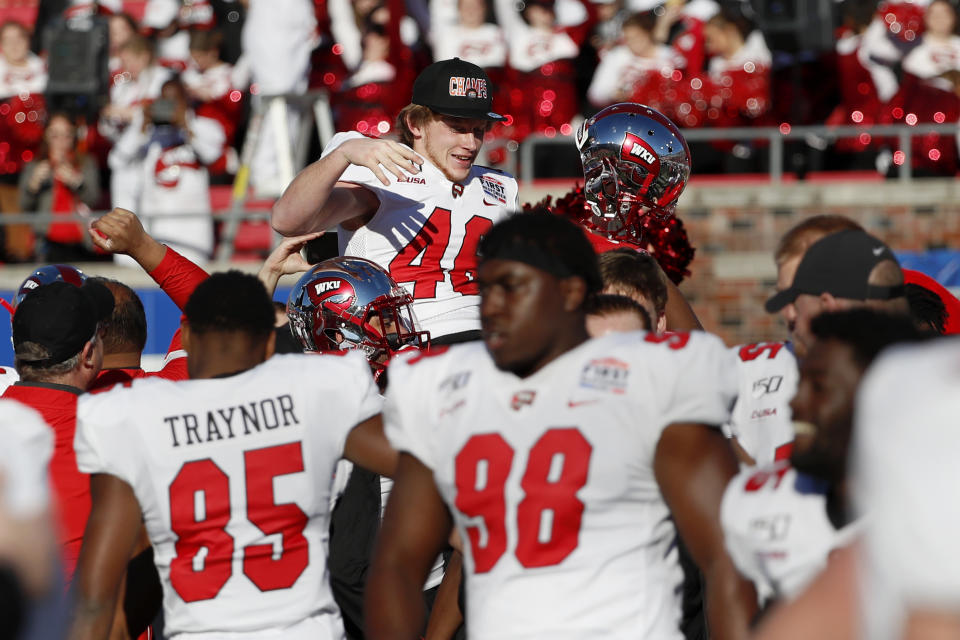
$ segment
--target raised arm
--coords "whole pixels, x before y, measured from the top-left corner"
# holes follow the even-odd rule
[[[704,577],[706,618],[711,637],[719,640],[742,639],[747,637],[750,623],[757,609],[756,594],[751,583],[740,576],[725,549],[720,519],[720,507],[725,487],[738,471],[737,461],[720,430],[702,424],[688,423],[673,423],[663,431],[655,453],[654,469],[658,484],[675,520],[679,533]]]
[[[366,590],[365,601],[367,636],[374,640],[417,640],[423,627],[425,610],[422,594],[422,587],[437,556],[444,548],[452,525],[451,516],[437,490],[431,470],[411,454],[401,453],[395,481],[383,520]]]
[[[359,185],[338,181],[351,164],[369,168],[384,186],[390,185],[384,171],[388,171],[401,180],[408,174],[417,174],[424,160],[409,148],[391,140],[358,137],[349,139],[301,171],[273,207],[271,221],[274,230],[286,237],[325,230],[343,223],[360,226],[369,220],[379,207],[379,200],[373,192]]]
[[[265,261],[258,273],[258,277],[264,285],[268,293],[273,296],[280,278],[284,275],[289,275],[307,271],[312,266],[302,256],[300,252],[307,242],[321,236],[324,232],[316,232],[308,234],[287,238],[280,243],[271,253]]]
[[[134,212],[115,207],[112,211],[93,222],[88,232],[94,244],[104,250],[113,253],[129,255],[154,279],[161,288],[175,303],[182,310],[187,300],[198,285],[209,276],[205,271],[186,258],[152,238],[145,230]]]
[[[92,508],[85,533],[75,578],[76,601],[75,612],[70,635],[71,640],[99,640],[107,638],[113,622],[120,586],[137,543],[141,529],[141,512],[132,488],[122,480],[106,474],[92,474],[91,481]]]

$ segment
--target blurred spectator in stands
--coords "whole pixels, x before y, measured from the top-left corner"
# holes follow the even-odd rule
[[[189,31],[180,28],[179,13],[181,5],[180,0],[147,0],[141,23],[144,33],[154,40],[157,64],[178,73],[185,69],[189,58]]]
[[[154,38],[156,42],[157,63],[176,72],[182,72],[188,64],[190,57],[189,48],[191,32],[197,30],[210,30],[216,26],[215,15],[209,0],[147,0],[142,23],[146,34]]]
[[[390,17],[392,0],[329,0],[328,5],[332,35],[340,46],[342,59],[349,70],[354,71],[361,64],[363,55],[363,38],[370,21],[387,26]],[[407,14],[407,2],[400,0],[393,9],[391,13],[401,16],[397,25],[400,39],[405,46],[413,48],[417,46],[421,36],[421,31],[415,19]],[[410,2],[411,6],[417,7],[419,2]],[[453,15],[448,11],[442,13],[455,16],[455,9]],[[450,0],[440,0],[442,5]]]
[[[42,139],[45,102],[42,95],[47,83],[47,74],[44,62],[29,50],[30,32],[22,23],[7,20],[0,25],[0,213],[19,213],[18,180],[23,166],[33,158]],[[6,229],[4,240],[4,258],[9,261],[23,261],[31,258],[31,235],[28,226],[16,225]]]
[[[123,47],[138,31],[137,23],[133,17],[125,13],[120,13],[110,16],[108,24],[109,28],[109,57],[108,66],[112,79],[115,80],[115,76],[123,71],[123,65],[120,52]]]
[[[194,262],[207,262],[211,257],[213,246],[213,234],[207,165],[217,160],[224,151],[225,136],[222,127],[216,119],[197,116],[189,109],[185,87],[175,78],[164,83],[160,97],[135,115],[135,119],[114,146],[109,158],[111,168],[130,167],[139,173],[137,197],[123,202],[114,201],[114,206],[137,211],[148,233]]]
[[[418,67],[413,50],[406,45],[401,34],[401,22],[390,20],[391,12],[403,12],[403,0],[391,0],[391,4],[377,6],[368,16],[363,41],[363,57],[361,63],[344,84],[341,94],[336,101],[338,130],[353,129],[365,134],[378,137],[391,132],[396,114],[407,104],[403,94],[397,88],[412,86],[415,71]]]
[[[100,132],[109,139],[116,141],[145,103],[156,98],[159,94],[162,86],[172,75],[170,71],[154,63],[154,49],[151,41],[139,35],[134,35],[118,49],[122,71],[114,79],[110,92],[110,102],[102,109],[99,125]]]
[[[492,22],[488,0],[459,0],[456,5],[458,10],[453,16],[453,22],[441,22],[442,17],[435,15],[431,25],[431,43],[433,47],[433,59],[437,61],[458,57],[483,68],[487,73],[494,85],[498,85],[498,78],[502,79],[504,69],[506,65],[507,47],[502,29]]]
[[[597,67],[586,96],[593,106],[599,109],[615,103],[627,100],[633,95],[635,85],[645,83],[651,74],[672,74],[673,69],[682,63],[675,51],[665,45],[660,44],[654,40],[653,32],[657,19],[655,13],[651,11],[632,15],[624,21],[622,30],[623,44],[609,51],[601,60]]]
[[[317,44],[316,21],[313,4],[310,0],[248,0],[248,8],[243,30],[243,57],[237,66],[249,71],[255,109],[266,109],[266,105],[259,105],[260,97],[304,92],[307,88],[311,52]],[[278,142],[283,142],[281,146],[293,144],[299,125],[299,114],[297,108],[287,104],[286,140],[280,139],[270,118],[264,118],[259,139],[251,166],[251,182],[259,193],[279,195],[293,177],[294,167],[290,166],[288,172],[280,169],[284,160],[280,159],[277,152]]]
[[[884,102],[880,99],[871,69],[879,64],[869,58],[867,49],[863,45],[863,37],[871,22],[876,6],[876,0],[849,0],[842,5],[843,22],[836,45],[837,68],[840,102],[824,122],[829,126],[858,125],[871,125],[883,122]],[[865,153],[882,143],[867,132],[855,137],[839,139],[833,148],[838,152],[846,155],[845,165],[857,169],[873,169],[876,153]]]
[[[899,76],[899,67],[904,56],[919,43],[924,26],[923,21],[924,7],[928,4],[927,0],[891,0],[880,3],[870,24],[863,34],[861,46],[863,50],[862,59],[869,61],[868,67],[878,92],[879,99],[885,103],[892,100],[900,87]]]
[[[336,102],[337,108],[336,113],[337,129],[352,130],[378,137],[389,132],[396,109],[390,108],[389,96],[391,91],[395,91],[394,82],[397,76],[397,69],[391,62],[390,56],[391,46],[390,39],[384,26],[370,22],[366,28],[363,38],[362,56],[360,64],[342,85],[341,93]]]
[[[233,66],[222,61],[220,55],[222,37],[218,31],[208,30],[195,30],[190,33],[190,62],[181,77],[195,113],[200,116],[216,119],[223,127],[226,138],[227,151],[208,168],[212,175],[234,174],[238,163],[236,153],[233,149],[237,128],[242,116],[242,93],[235,82]]]
[[[509,46],[508,92],[510,97],[505,110],[514,120],[504,131],[515,140],[521,140],[531,133],[543,133],[551,135],[572,133],[571,121],[578,117],[579,101],[575,84],[574,62],[593,28],[596,18],[596,6],[588,0],[581,0],[587,16],[580,24],[559,27],[553,0],[527,0],[521,13],[517,13],[512,0],[494,0],[494,6],[498,22],[503,27]]]
[[[25,167],[20,179],[20,206],[25,211],[62,216],[63,221],[45,221],[35,225],[40,242],[39,251],[40,261],[48,263],[70,263],[83,262],[98,259],[86,231],[86,224],[69,218],[78,213],[87,213],[98,206],[101,194],[98,168],[93,160],[78,149],[77,126],[67,113],[53,113],[44,132],[44,141],[36,159]]]
[[[960,118],[960,102],[952,80],[960,69],[960,36],[956,36],[957,14],[955,7],[946,0],[932,0],[924,15],[924,30],[918,44],[903,59],[903,76],[900,90],[891,102],[893,122],[911,125],[922,123],[956,123]],[[958,168],[957,142],[953,135],[931,133],[914,137],[912,141],[913,170],[920,175],[956,175]]]
[[[681,55],[684,61],[683,65],[689,75],[706,71],[706,57],[704,27],[709,20],[719,13],[720,7],[715,0],[668,0],[658,12],[657,24],[654,29],[654,38],[659,42],[669,44]]]
[[[632,14],[624,8],[624,0],[593,0],[596,6],[596,17],[597,21],[589,42],[601,58],[610,50],[621,44],[622,28],[624,21]]]

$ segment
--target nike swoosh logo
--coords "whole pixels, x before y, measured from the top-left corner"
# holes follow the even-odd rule
[[[872,250],[873,254],[873,255],[878,257],[883,253],[884,247],[877,247]]]
[[[490,203],[485,200],[483,200],[483,204],[487,206],[502,206],[498,203]]]
[[[588,399],[590,400],[574,401],[568,401],[568,408],[576,408],[585,405],[592,404],[600,402],[600,399]]]

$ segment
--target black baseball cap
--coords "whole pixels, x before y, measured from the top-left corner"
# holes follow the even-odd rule
[[[434,62],[424,69],[415,80],[411,103],[425,106],[440,114],[456,117],[483,119],[493,121],[502,121],[507,118],[492,111],[492,86],[486,73],[478,66],[458,58]]]
[[[808,248],[798,267],[791,286],[769,298],[765,304],[767,312],[776,313],[789,304],[793,303],[800,294],[819,295],[826,292],[836,297],[855,300],[887,300],[905,296],[904,285],[888,286],[868,285],[869,275],[876,265],[885,261],[897,261],[891,250],[883,242],[861,230],[847,230],[825,236]]]
[[[80,352],[85,344],[94,337],[99,322],[108,318],[112,313],[114,302],[112,293],[101,283],[88,281],[81,287],[65,282],[52,282],[33,291],[17,306],[12,323],[12,336],[17,359],[34,366],[51,366],[67,360]],[[49,357],[38,360],[25,360],[19,351],[25,342],[37,343],[49,352]]]

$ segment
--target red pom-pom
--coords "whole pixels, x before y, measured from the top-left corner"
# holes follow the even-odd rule
[[[688,267],[693,259],[695,253],[681,219],[675,216],[665,217],[655,216],[643,211],[639,217],[641,221],[639,229],[634,230],[634,238],[610,240],[585,227],[585,231],[592,236],[592,244],[600,251],[619,246],[628,246],[636,249],[649,251],[656,259],[667,276],[676,284],[680,284],[685,277],[691,275]],[[523,207],[524,211],[543,210],[568,217],[582,226],[585,218],[589,216],[589,209],[584,197],[582,187],[578,185],[572,191],[557,199],[555,205],[551,196],[535,204],[524,203]]]

